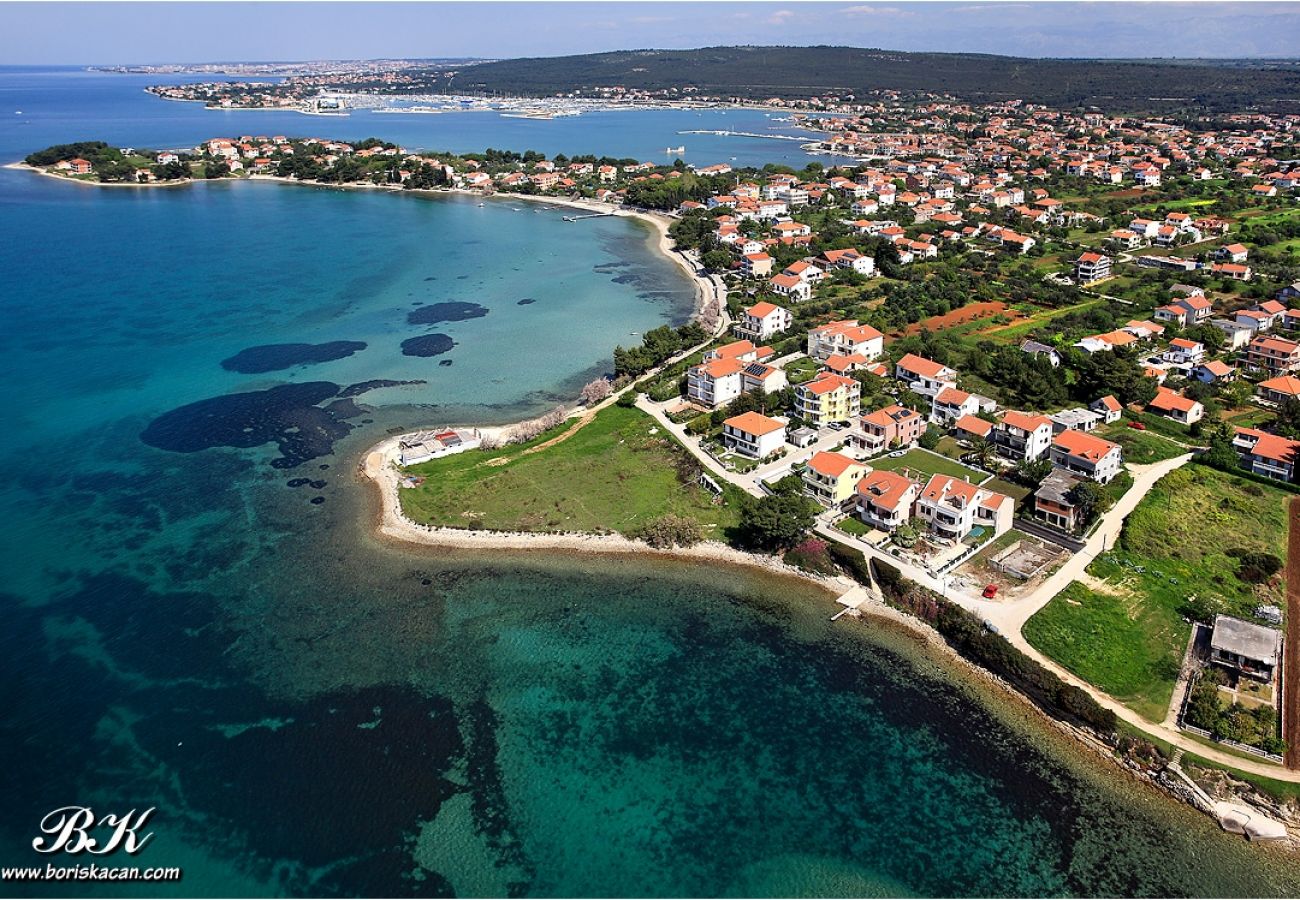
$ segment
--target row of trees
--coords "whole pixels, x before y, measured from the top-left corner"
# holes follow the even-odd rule
[[[666,325],[647,331],[640,346],[625,348],[620,345],[614,349],[615,376],[637,376],[656,366],[682,350],[707,340],[708,334],[698,323],[689,322],[677,328]]]

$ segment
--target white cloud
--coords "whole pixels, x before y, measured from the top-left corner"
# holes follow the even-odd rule
[[[785,25],[789,20],[795,16],[794,12],[790,10],[779,10],[768,16],[767,20],[768,24],[777,25]]]

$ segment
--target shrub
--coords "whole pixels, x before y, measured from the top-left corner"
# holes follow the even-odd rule
[[[806,571],[829,575],[835,574],[837,570],[828,552],[828,542],[815,538],[808,538],[786,552],[783,558],[786,563]]]
[[[869,587],[873,584],[870,564],[863,551],[832,541],[829,545],[829,553],[832,560],[859,583]]]
[[[666,549],[678,546],[687,547],[697,544],[704,539],[703,530],[699,522],[693,519],[672,514],[665,514],[647,523],[636,532],[636,536],[650,546],[659,549]]]

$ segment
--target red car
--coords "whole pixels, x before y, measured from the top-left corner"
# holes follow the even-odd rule
[[[982,595],[986,599],[993,599],[996,595],[999,588],[997,584],[988,584],[984,589]]]
[[[1129,421],[1127,426],[1133,429],[1141,431],[1145,431],[1147,428],[1144,423],[1137,421]]]

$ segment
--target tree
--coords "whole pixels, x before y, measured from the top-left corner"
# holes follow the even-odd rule
[[[1015,470],[1016,478],[1023,483],[1032,487],[1037,487],[1047,476],[1052,470],[1053,466],[1050,460],[1045,459],[1037,460],[1023,460],[1016,465]]]
[[[1210,431],[1207,449],[1200,455],[1200,460],[1211,467],[1224,471],[1232,472],[1239,469],[1239,457],[1232,443],[1232,433],[1226,423],[1220,423]]]
[[[987,438],[976,438],[972,445],[972,456],[975,463],[982,469],[989,470],[992,464],[995,454],[995,446]]]
[[[733,261],[731,254],[724,250],[717,249],[704,252],[701,257],[701,262],[704,267],[712,271],[723,271],[729,269]]]
[[[940,442],[942,436],[937,429],[930,428],[925,430],[920,436],[918,442],[921,447],[928,450],[934,450]]]
[[[580,394],[581,401],[587,406],[593,406],[605,399],[613,392],[609,381],[603,377],[592,381],[585,385]]]
[[[1095,482],[1087,480],[1078,483],[1067,493],[1067,498],[1074,506],[1081,526],[1086,528],[1103,509],[1107,499],[1104,489]]]
[[[911,519],[898,526],[891,535],[891,540],[900,547],[909,548],[914,547],[919,538],[921,529],[917,525],[915,519]]]
[[[798,543],[812,529],[819,506],[808,498],[795,493],[771,495],[747,502],[741,514],[741,531],[744,542],[754,548],[772,551],[788,549]]]

